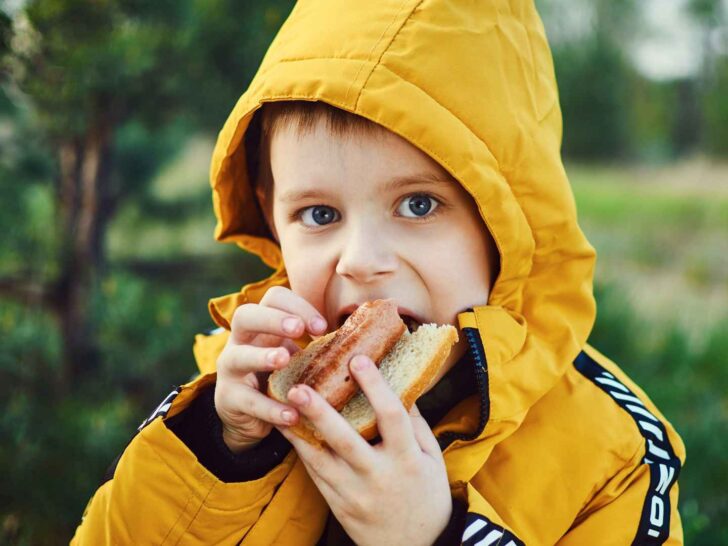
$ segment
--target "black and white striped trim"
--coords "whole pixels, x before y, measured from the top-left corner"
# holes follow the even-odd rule
[[[138,431],[140,431],[148,425],[152,421],[158,417],[162,416],[163,418],[167,413],[171,406],[173,401],[180,392],[180,388],[177,387],[168,395],[165,398],[149,416],[142,423],[138,428]]]
[[[671,509],[669,495],[672,485],[676,482],[681,469],[681,463],[671,446],[665,425],[658,419],[630,389],[591,358],[586,352],[581,352],[574,362],[576,369],[607,394],[633,418],[645,440],[645,454],[642,463],[650,466],[650,483],[633,545],[661,545],[669,538]]]
[[[468,512],[466,516],[466,523],[464,532],[462,538],[462,545],[467,546],[524,546],[524,543],[509,531],[493,523],[479,513]]]

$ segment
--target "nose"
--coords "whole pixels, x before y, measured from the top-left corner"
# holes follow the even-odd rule
[[[368,283],[375,282],[394,272],[397,266],[397,257],[392,248],[390,239],[372,221],[349,227],[343,235],[339,259],[336,268],[337,274],[345,278],[361,283]]]

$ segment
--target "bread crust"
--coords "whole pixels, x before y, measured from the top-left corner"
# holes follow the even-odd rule
[[[401,395],[401,400],[408,413],[416,401],[429,386],[445,362],[450,353],[452,345],[458,341],[458,336],[455,327],[448,328],[448,336],[441,341],[437,349],[433,354],[428,363],[424,368],[420,378],[408,389]],[[358,430],[364,439],[369,440],[378,436],[378,429],[376,423],[376,418],[372,418],[368,423],[359,427]]]

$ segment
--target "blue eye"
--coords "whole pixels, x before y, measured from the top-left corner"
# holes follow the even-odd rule
[[[311,206],[313,207],[308,207],[302,211],[300,217],[303,224],[309,227],[313,227],[326,225],[338,219],[338,212],[333,208],[326,206]]]
[[[437,200],[432,197],[425,195],[415,195],[404,198],[401,202],[397,210],[398,214],[404,217],[417,218],[426,216],[436,209],[439,204]]]

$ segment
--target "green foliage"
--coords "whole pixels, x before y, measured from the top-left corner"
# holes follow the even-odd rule
[[[709,24],[718,24],[720,20],[722,6],[721,5],[721,0],[689,0],[687,4],[688,6],[688,10],[696,20]]]
[[[113,0],[90,2],[74,0],[30,0],[25,11],[32,26],[24,31],[29,46],[15,51],[15,79],[32,99],[48,130],[56,136],[81,135],[102,116],[115,125],[133,117],[154,126],[169,122],[182,111],[199,125],[217,129],[252,76],[273,34],[293,5],[290,1],[269,2],[264,6],[257,2],[228,0],[156,0],[152,2]]]
[[[164,0],[152,2],[133,2],[108,0],[97,2],[87,2],[72,0],[35,0],[28,3],[25,12],[31,24],[29,48],[15,52],[22,67],[16,74],[16,80],[32,98],[49,131],[58,136],[72,134],[83,135],[86,128],[96,123],[100,115],[121,122],[131,115],[158,122],[178,107],[177,90],[183,82],[184,41],[180,33],[185,14],[174,1]]]
[[[590,223],[599,223],[603,225],[610,225],[615,229],[618,225],[629,222],[629,229],[640,229],[661,230],[668,233],[686,232],[702,229],[711,229],[728,230],[728,198],[718,195],[714,199],[707,202],[704,196],[664,192],[658,194],[651,188],[637,185],[621,187],[609,180],[608,175],[599,175],[594,168],[587,170],[592,177],[587,179],[582,177],[574,188],[580,211],[586,214]]]
[[[592,159],[617,157],[624,154],[626,146],[626,133],[628,116],[625,85],[629,72],[620,52],[599,35],[586,41],[564,46],[554,51],[554,60],[565,126],[562,150],[566,156]]]
[[[212,325],[206,310],[206,299],[210,294],[207,286],[190,287],[182,279],[170,284],[146,281],[123,273],[112,273],[104,281],[94,303],[99,338],[103,353],[103,365],[96,375],[75,386],[73,397],[58,398],[53,391],[54,378],[59,371],[60,339],[53,318],[42,309],[3,302],[0,308],[0,435],[4,440],[0,446],[0,464],[4,470],[0,478],[0,518],[12,513],[20,523],[20,536],[30,543],[45,544],[66,543],[78,523],[85,504],[96,488],[106,468],[123,449],[142,420],[174,386],[186,382],[196,371],[191,349],[193,336]],[[224,291],[235,290],[229,284]]]
[[[662,162],[670,159],[674,154],[674,144],[672,140],[672,127],[674,112],[676,108],[676,95],[674,86],[668,83],[651,82],[634,74],[630,83],[631,92],[630,121],[630,141],[637,157],[653,162]]]
[[[53,163],[49,158],[50,152],[26,111],[7,98],[5,115],[0,107],[0,229],[3,233],[0,248],[0,275],[30,275],[40,280],[51,278],[55,272],[53,259],[55,255],[57,242],[53,227],[54,212],[52,179]]]
[[[712,83],[705,93],[704,105],[705,133],[705,145],[708,151],[715,155],[724,157],[728,156],[728,55],[720,58],[716,64]]]
[[[0,61],[10,48],[10,41],[12,34],[12,21],[9,16],[9,15],[0,9]]]

